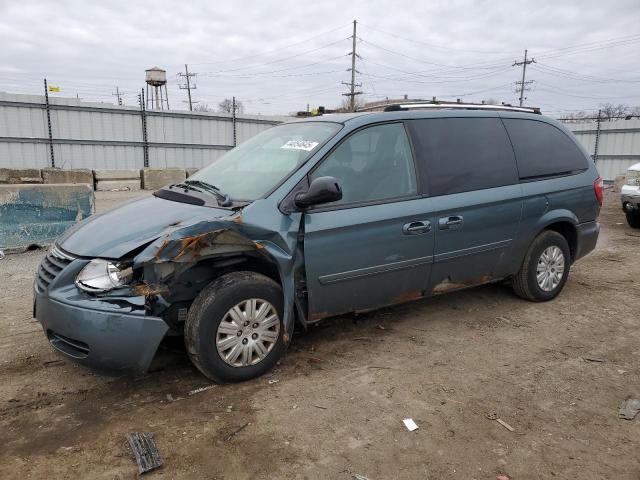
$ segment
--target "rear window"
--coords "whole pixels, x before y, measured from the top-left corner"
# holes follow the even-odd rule
[[[424,185],[428,185],[429,195],[436,196],[490,188],[518,183],[518,178],[513,150],[504,127],[499,118],[438,118],[415,120],[408,122]]]
[[[504,123],[509,135],[515,151],[519,174],[521,179],[532,179],[542,177],[568,174],[588,169],[588,160],[575,143],[564,132],[552,125],[539,121],[520,119],[504,119]]]

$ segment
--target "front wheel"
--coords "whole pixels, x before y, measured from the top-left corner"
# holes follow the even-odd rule
[[[530,245],[521,268],[512,281],[512,285],[516,294],[525,299],[538,302],[551,300],[557,296],[565,285],[570,270],[570,249],[564,236],[554,231],[546,230],[539,234]]]
[[[189,356],[194,364],[205,376],[219,383],[244,381],[261,375],[274,366],[285,350],[283,318],[283,294],[279,285],[270,278],[254,272],[232,272],[222,276],[202,290],[191,306],[185,326],[185,342]]]
[[[625,212],[627,221],[630,227],[638,229],[639,227],[640,229],[640,211],[636,210],[632,212]]]

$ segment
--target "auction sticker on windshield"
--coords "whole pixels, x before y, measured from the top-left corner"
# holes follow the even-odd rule
[[[317,146],[319,142],[300,140],[290,140],[283,144],[280,148],[286,149],[310,151]]]

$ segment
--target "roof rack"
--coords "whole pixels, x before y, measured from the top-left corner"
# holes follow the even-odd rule
[[[529,113],[541,114],[540,108],[536,107],[519,107],[508,104],[495,105],[485,104],[479,104],[455,102],[439,102],[410,102],[389,104],[385,106],[384,112],[397,111],[401,111],[417,109],[452,109],[475,110],[510,111]],[[364,111],[382,107],[379,105],[377,106],[360,109],[359,111]]]

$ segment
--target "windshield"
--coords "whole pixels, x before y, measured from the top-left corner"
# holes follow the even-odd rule
[[[194,174],[188,179],[201,181],[214,185],[233,199],[251,201],[263,196],[312,155],[323,143],[334,135],[340,128],[340,124],[325,122],[305,122],[279,125],[264,131],[226,153],[215,162]]]

